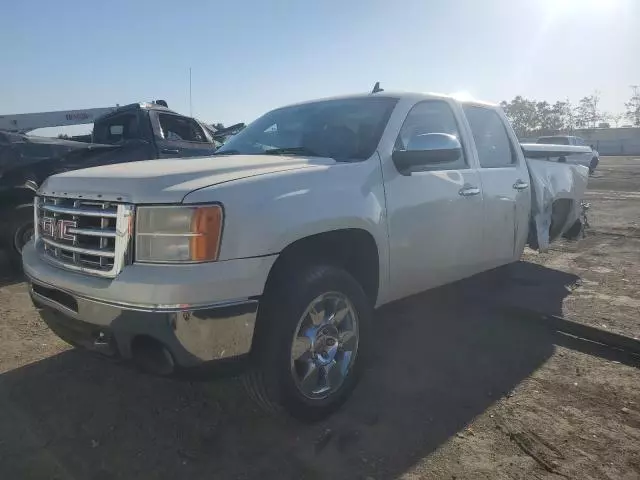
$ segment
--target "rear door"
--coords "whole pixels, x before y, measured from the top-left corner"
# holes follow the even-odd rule
[[[167,112],[161,112],[151,111],[150,113],[156,120],[159,130],[156,134],[156,142],[158,146],[159,154],[160,158],[190,157],[197,156],[204,156],[212,154],[216,148],[214,143],[201,126],[194,119]]]
[[[480,168],[479,172],[484,196],[483,209],[483,250],[487,268],[491,268],[517,260],[521,255],[527,237],[531,200],[531,190],[528,170],[516,137],[503,115],[497,110],[488,106],[465,104],[463,108],[475,141],[476,153]]]
[[[381,149],[380,153],[384,174],[389,232],[391,297],[398,298],[466,277],[478,271],[478,250],[481,246],[482,193],[477,169],[468,153],[470,143],[467,135],[461,136],[463,118],[461,110],[457,104],[447,100],[433,99],[413,104],[405,117],[393,148]],[[448,163],[417,167],[408,174],[402,174],[396,169],[392,159],[393,150],[407,150],[412,138],[426,133],[444,133],[456,136],[461,142],[464,150],[457,160]]]

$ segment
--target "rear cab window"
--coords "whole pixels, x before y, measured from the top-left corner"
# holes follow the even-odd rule
[[[127,140],[136,139],[140,138],[140,135],[137,112],[133,112],[122,113],[96,123],[94,127],[93,138],[94,143],[113,144],[117,144]]]
[[[513,144],[509,136],[505,125],[502,119],[495,110],[491,108],[472,105],[462,105],[471,129],[477,150],[480,167],[485,168],[493,168],[512,167],[517,164],[517,155]]]
[[[570,145],[569,138],[565,136],[557,136],[555,137],[540,137],[535,143],[542,144],[565,145]]]

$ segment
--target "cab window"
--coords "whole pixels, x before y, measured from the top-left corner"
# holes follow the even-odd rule
[[[394,145],[394,150],[411,150],[412,139],[425,134],[440,133],[451,135],[461,142],[461,138],[457,122],[451,108],[447,102],[440,100],[431,100],[418,103],[410,110],[405,120]],[[454,162],[442,163],[420,166],[418,170],[446,170],[467,168],[467,164],[464,153]]]
[[[469,105],[465,105],[463,108],[472,131],[481,168],[491,168],[510,167],[517,163],[517,156],[502,119],[493,109]]]

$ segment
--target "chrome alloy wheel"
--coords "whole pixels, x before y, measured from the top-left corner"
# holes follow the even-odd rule
[[[291,354],[291,371],[297,387],[305,397],[316,400],[325,398],[338,390],[343,384],[356,357],[359,337],[357,313],[348,297],[339,292],[329,292],[321,295],[311,302],[299,320],[292,343]]]

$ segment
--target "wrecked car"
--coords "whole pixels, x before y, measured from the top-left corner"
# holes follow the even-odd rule
[[[70,140],[30,136],[15,132],[0,131],[0,225],[2,229],[0,236],[0,246],[8,252],[10,261],[19,264],[21,250],[33,233],[32,201],[36,190],[48,176],[56,173],[94,166],[161,158],[190,157],[210,155],[221,145],[217,136],[228,134],[227,129],[219,131],[193,118],[181,115],[167,108],[164,100],[157,103],[136,103],[120,107],[96,119],[90,143]]]

